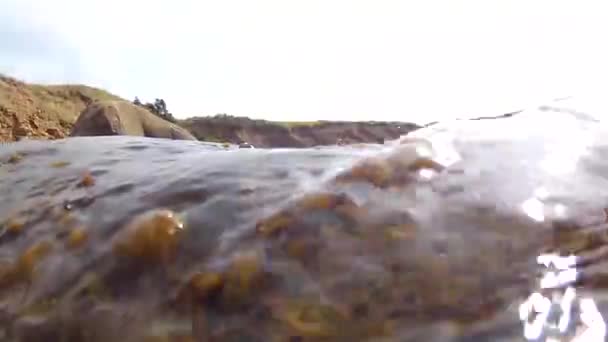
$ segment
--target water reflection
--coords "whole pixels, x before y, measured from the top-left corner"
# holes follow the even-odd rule
[[[573,286],[577,279],[576,263],[577,259],[575,255],[561,256],[554,254],[544,254],[537,257],[537,263],[545,268],[539,283],[539,290],[533,293],[519,306],[519,313],[520,319],[523,323],[523,334],[525,339],[529,341],[604,341],[606,336],[606,324],[593,299],[578,296],[576,290]]]
[[[538,222],[542,222],[545,218],[544,209],[544,205],[541,201],[534,197],[522,202],[522,209],[529,217]]]
[[[544,222],[548,217],[552,219],[562,219],[567,217],[568,209],[563,203],[556,203],[549,205],[545,203],[549,201],[549,193],[547,189],[543,187],[539,187],[534,190],[533,196],[524,201],[521,205],[521,208],[526,215],[537,222]]]
[[[201,336],[200,340],[297,341],[485,341],[526,340],[557,341],[603,341],[606,334],[605,322],[596,305],[604,311],[602,293],[606,288],[607,235],[601,208],[608,207],[605,133],[586,123],[547,124],[565,116],[531,114],[506,120],[436,125],[387,145],[220,152],[156,140],[144,149],[125,148],[146,143],[138,138],[78,138],[55,142],[52,154],[45,143],[20,143],[0,152],[0,162],[12,159],[15,152],[23,152],[22,161],[0,165],[0,224],[14,216],[19,223],[7,223],[0,241],[0,276],[7,267],[11,287],[0,293],[0,331],[36,332],[36,340],[59,340],[43,336],[48,329],[31,329],[24,312],[44,310],[52,330],[70,326],[88,334],[88,325],[94,323],[98,330],[113,331],[117,336],[96,341],[128,340],[130,332],[169,342],[174,334]],[[121,223],[130,221],[135,214],[166,207],[184,215],[187,227],[179,242],[168,247],[153,235],[142,235],[140,248],[157,250],[152,262],[115,253],[114,243],[130,231]],[[97,172],[95,185],[84,189],[76,185],[85,168]],[[89,232],[87,245],[71,248],[72,232]],[[539,251],[561,249],[576,251],[576,255],[542,255],[535,259]],[[50,243],[53,247],[46,259],[38,256]],[[530,274],[530,261],[543,272]],[[122,322],[116,324],[97,311]],[[368,156],[366,167],[357,167]],[[43,166],[64,164],[63,168]]]
[[[566,115],[560,120],[555,120],[552,124],[552,132],[555,134],[562,134],[563,137],[568,136],[569,139],[556,140],[553,144],[549,144],[550,149],[540,163],[542,169],[548,174],[560,176],[573,173],[576,171],[579,160],[588,155],[590,146],[592,146],[592,136],[583,130],[573,130],[572,128],[577,126],[578,122],[574,117]]]

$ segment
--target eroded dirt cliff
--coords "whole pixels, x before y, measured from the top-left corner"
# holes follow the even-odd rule
[[[178,124],[190,131],[200,140],[238,144],[246,141],[257,147],[305,147],[324,145],[378,142],[397,138],[401,135],[419,127],[411,123],[387,122],[275,122],[223,115],[218,115],[211,117],[196,117],[183,120],[179,120]],[[74,124],[79,116],[88,105],[98,101],[123,99],[104,90],[82,85],[46,85],[30,84],[0,74],[0,141],[16,141],[24,138],[35,139],[59,139],[69,136]]]

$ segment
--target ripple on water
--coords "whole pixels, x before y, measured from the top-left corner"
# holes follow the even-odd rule
[[[44,143],[28,142],[0,152],[2,161],[18,150],[24,158],[0,168],[13,167],[0,184],[0,209],[0,317],[0,334],[51,340],[57,336],[95,334],[99,341],[154,338],[168,340],[170,335],[210,340],[241,338],[264,340],[299,339],[308,341],[369,340],[405,341],[428,340],[510,340],[543,334],[562,339],[583,326],[601,336],[608,275],[605,271],[608,192],[598,184],[606,170],[595,150],[598,134],[590,122],[564,121],[553,131],[533,120],[532,113],[505,119],[434,125],[386,146],[332,147],[318,149],[234,151],[192,143],[122,137],[68,139],[54,144],[51,152]],[[562,153],[567,169],[546,168],[544,161]],[[86,169],[94,180],[87,187],[77,187]],[[571,137],[587,135],[586,139],[571,143],[562,135],[567,126]],[[559,261],[571,254],[576,256],[574,264],[561,265]],[[538,255],[551,255],[552,261],[537,263]],[[70,163],[64,167],[49,167],[57,160]]]

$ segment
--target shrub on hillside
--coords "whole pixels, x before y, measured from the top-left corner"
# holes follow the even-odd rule
[[[173,117],[172,113],[169,112],[167,108],[166,103],[163,99],[155,99],[154,103],[147,103],[143,104],[136,96],[133,102],[134,104],[145,108],[149,110],[149,111],[163,119],[164,119],[173,123],[176,123],[176,119]]]

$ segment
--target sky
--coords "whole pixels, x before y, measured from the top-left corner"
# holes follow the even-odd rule
[[[162,97],[176,117],[185,117],[221,113],[284,121],[329,120],[385,120],[423,123],[460,117],[497,115],[556,98],[608,90],[608,51],[605,47],[608,24],[605,1],[567,0],[214,0],[0,0],[0,72],[31,82],[44,83],[80,83],[100,87],[128,99],[138,96],[143,102]]]

